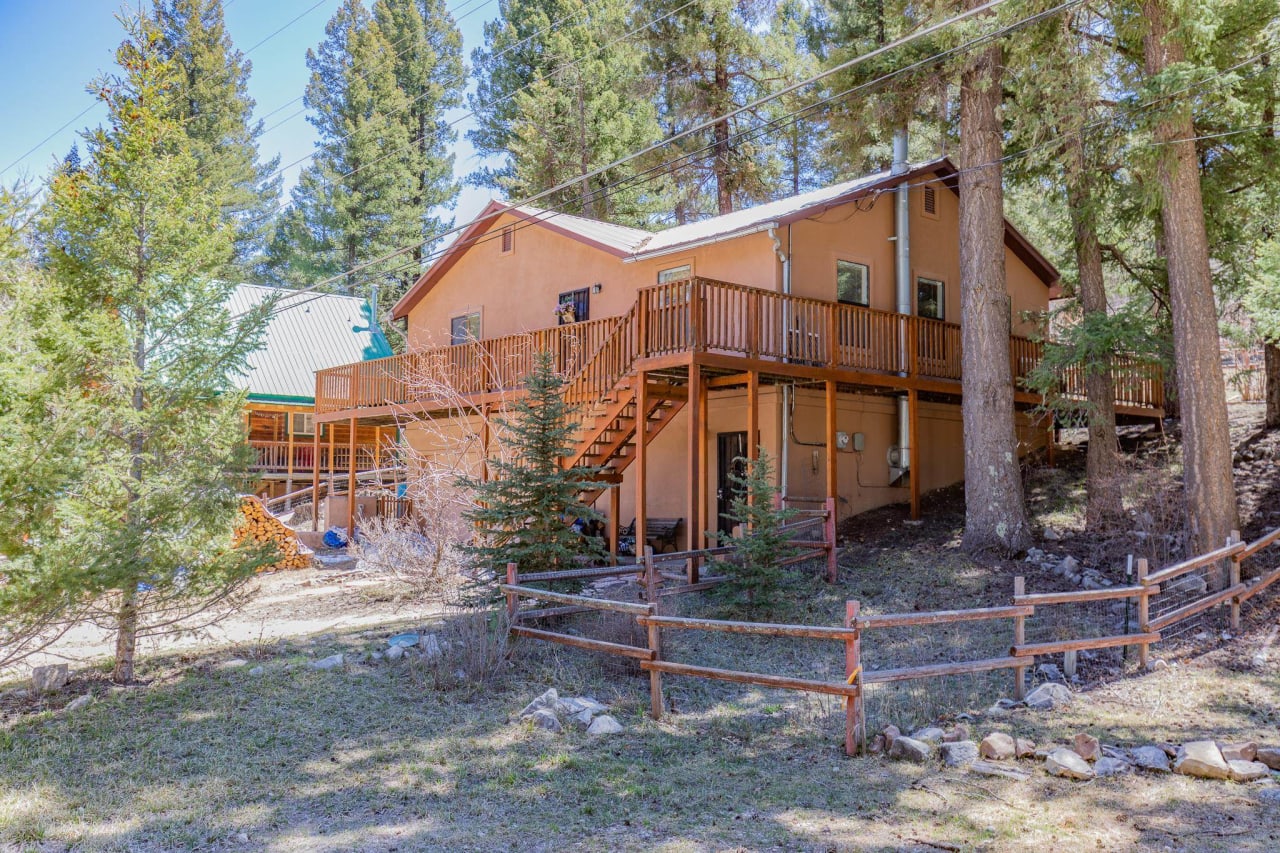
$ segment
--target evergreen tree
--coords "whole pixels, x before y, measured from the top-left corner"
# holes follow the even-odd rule
[[[278,277],[296,283],[313,283],[317,278],[346,277],[340,288],[353,293],[359,282],[389,275],[384,294],[388,304],[398,299],[417,273],[399,270],[408,258],[423,256],[428,238],[446,224],[432,212],[455,201],[458,188],[451,178],[452,158],[444,152],[452,138],[441,121],[442,112],[457,102],[461,81],[457,29],[439,4],[381,0],[370,14],[359,0],[346,0],[326,26],[326,40],[306,59],[312,72],[305,99],[320,137],[313,162],[304,170],[272,244],[270,264]],[[393,253],[399,253],[372,268],[367,263]]]
[[[730,600],[736,602],[740,596],[745,596],[747,608],[768,610],[774,603],[785,575],[781,563],[797,552],[783,526],[796,515],[795,511],[778,506],[773,463],[762,447],[756,460],[740,459],[742,470],[731,470],[729,477],[734,492],[727,517],[741,525],[741,538],[720,537],[720,544],[731,544],[735,546],[732,558],[716,563],[729,580],[719,589]]]
[[[263,131],[263,122],[252,118],[255,102],[247,91],[252,65],[234,46],[225,28],[223,0],[157,0],[153,18],[161,37],[159,54],[175,63],[177,90],[171,99],[173,117],[186,131],[199,171],[209,186],[221,188],[224,216],[235,225],[235,263],[243,272],[262,260],[280,192],[280,177],[274,176],[280,158],[259,163],[259,140]]]
[[[233,228],[224,217],[224,189],[204,177],[171,100],[179,90],[177,66],[160,52],[158,30],[149,19],[129,18],[116,58],[120,69],[93,84],[108,109],[108,126],[84,134],[86,157],[81,171],[53,175],[43,217],[49,281],[21,311],[35,318],[49,318],[37,340],[51,366],[47,374],[74,378],[67,392],[24,410],[34,421],[32,440],[45,431],[62,444],[56,456],[67,468],[21,498],[35,506],[18,529],[28,531],[11,562],[10,584],[45,599],[92,604],[116,630],[115,681],[132,681],[138,637],[175,626],[233,593],[267,557],[230,547],[248,455],[243,433],[242,395],[233,391],[233,379],[258,343],[268,309],[232,318],[225,307],[232,285],[219,276],[233,255]],[[41,455],[44,443],[28,448],[27,459]]]
[[[515,401],[512,417],[497,420],[508,457],[488,460],[492,478],[483,482],[464,477],[461,487],[474,492],[477,506],[464,515],[476,527],[476,540],[466,551],[474,563],[501,575],[507,563],[515,562],[520,572],[548,571],[563,567],[581,557],[600,559],[605,555],[598,540],[585,537],[571,526],[576,519],[585,523],[600,519],[597,512],[581,500],[582,493],[596,486],[596,470],[579,467],[564,469],[560,460],[571,453],[575,425],[572,409],[561,396],[567,380],[556,372],[552,355],[544,350],[535,354],[532,370],[522,383],[528,394]]]
[[[526,197],[589,172],[657,141],[659,130],[643,66],[643,53],[634,39],[619,37],[631,27],[629,3],[617,0],[505,0],[501,17],[485,26],[485,46],[474,53],[473,60],[480,77],[470,103],[477,116],[477,127],[468,136],[482,154],[506,156],[503,167],[479,171],[472,180],[502,190],[510,199]],[[614,184],[636,175],[645,165],[636,161],[582,181],[542,202],[546,206],[593,218],[644,226],[661,209],[664,185],[649,179],[615,188]]]

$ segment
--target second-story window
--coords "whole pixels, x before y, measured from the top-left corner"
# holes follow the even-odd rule
[[[940,320],[945,319],[945,286],[942,281],[921,277],[917,281],[917,301],[916,308],[918,316]]]
[[[480,313],[477,311],[451,318],[450,338],[452,346],[478,340],[480,336]]]
[[[589,288],[583,288],[559,294],[556,314],[559,325],[585,321],[589,319]]]
[[[659,285],[681,280],[687,279],[692,277],[692,264],[685,264],[678,266],[658,271],[657,282]]]
[[[842,303],[863,306],[869,306],[869,267],[864,264],[843,260],[836,260],[837,296],[838,301]]]

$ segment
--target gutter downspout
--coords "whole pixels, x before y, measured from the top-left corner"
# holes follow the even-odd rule
[[[789,495],[789,474],[792,421],[791,409],[792,403],[792,384],[783,385],[783,425],[779,472],[781,483],[780,497],[781,505],[785,508]],[[792,292],[791,271],[792,239],[792,225],[787,223],[787,250],[785,254],[781,251],[781,243],[776,233],[776,224],[770,227],[768,232],[782,265],[782,293],[789,296]],[[789,351],[790,306],[788,300],[783,301],[783,344],[784,360]]]
[[[895,191],[895,262],[896,312],[903,315],[913,314],[911,270],[909,184],[904,181]],[[909,396],[904,394],[897,398],[897,466],[890,459],[890,482],[897,482],[907,475],[911,465]],[[893,160],[890,174],[901,175],[909,171],[907,129],[896,130],[893,137]],[[904,371],[910,362],[906,321],[900,324],[900,356]]]

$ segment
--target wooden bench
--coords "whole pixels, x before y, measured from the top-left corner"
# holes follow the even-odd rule
[[[666,553],[676,550],[679,530],[683,524],[683,518],[650,518],[646,520],[645,543],[651,545],[656,553]],[[634,518],[630,525],[619,531],[619,554],[635,555],[635,536],[636,522]]]

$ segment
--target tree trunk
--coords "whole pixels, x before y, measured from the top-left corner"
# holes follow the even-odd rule
[[[1001,51],[997,44],[981,51],[962,75],[960,130],[960,265],[962,344],[962,410],[964,439],[966,517],[963,545],[969,552],[992,551],[1008,555],[1024,551],[1032,542],[1024,501],[1016,438],[1010,346],[1011,304],[1006,285],[1002,176],[1002,128],[999,120]]]
[[[1088,441],[1086,461],[1086,525],[1093,529],[1121,516],[1123,509],[1121,484],[1119,478],[1119,452],[1117,440],[1114,381],[1110,369],[1097,370],[1095,365],[1084,364],[1088,427]],[[1067,155],[1067,189],[1078,271],[1078,296],[1084,318],[1108,314],[1101,250],[1097,235],[1092,181],[1087,166],[1082,137],[1077,134],[1072,136]]]
[[[1267,342],[1264,346],[1265,384],[1266,409],[1265,414],[1265,427],[1269,429],[1280,427],[1280,346]]]
[[[129,684],[134,680],[138,619],[138,612],[136,604],[136,591],[126,590],[123,594],[122,601],[116,615],[117,631],[112,681],[119,684]]]
[[[1162,198],[1162,219],[1167,255],[1173,341],[1180,397],[1184,474],[1191,553],[1200,553],[1223,545],[1231,531],[1239,526],[1232,467],[1232,457],[1224,379],[1220,363],[1219,336],[1196,152],[1194,122],[1188,105],[1175,106],[1154,128],[1154,140],[1158,147],[1157,179]],[[1149,28],[1144,39],[1145,72],[1150,78],[1185,60],[1183,46],[1171,31],[1176,22],[1172,13],[1161,0],[1148,0],[1143,7]],[[1225,580],[1225,572],[1218,572],[1213,579],[1219,587]]]
[[[733,212],[732,173],[729,121],[723,120],[715,123],[713,130],[714,171],[716,180],[717,212],[722,215]],[[718,14],[712,25],[716,34],[713,40],[715,59],[713,84],[716,94],[715,111],[722,114],[732,105],[727,51],[721,46],[719,35],[723,30]]]

